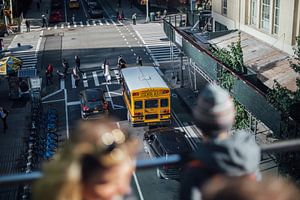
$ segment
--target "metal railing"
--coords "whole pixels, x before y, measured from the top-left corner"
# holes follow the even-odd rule
[[[152,159],[148,159],[138,160],[136,164],[136,168],[139,170],[157,167],[168,164],[173,164],[182,162],[186,162],[187,160],[184,156],[176,154],[166,157],[159,157]],[[280,153],[293,151],[300,151],[300,139],[296,139],[294,140],[289,140],[270,144],[266,144],[260,145],[261,152],[264,153]],[[31,183],[37,180],[38,179],[42,178],[43,174],[38,171],[34,171],[36,172],[29,173],[27,174],[23,173],[1,176],[0,179],[0,185],[9,185],[14,184]]]

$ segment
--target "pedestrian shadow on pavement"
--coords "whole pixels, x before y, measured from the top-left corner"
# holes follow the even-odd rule
[[[20,108],[25,107],[27,103],[28,103],[30,99],[29,95],[25,96],[24,94],[21,98],[14,100],[13,101],[11,108]]]

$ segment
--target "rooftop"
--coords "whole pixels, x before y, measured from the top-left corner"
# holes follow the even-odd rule
[[[283,52],[272,46],[244,32],[241,32],[241,45],[243,50],[244,60],[245,65],[256,72],[258,77],[264,84],[272,89],[275,79],[282,85],[293,91],[297,90],[296,89],[296,77],[300,78],[300,77],[290,66],[289,62],[294,60],[287,53]],[[227,48],[232,43],[238,41],[238,30],[225,35],[209,40],[210,43],[220,48]]]

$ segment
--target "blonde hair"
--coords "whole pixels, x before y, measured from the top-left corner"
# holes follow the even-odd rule
[[[130,161],[134,162],[134,158],[138,150],[138,144],[137,139],[131,136],[129,130],[122,130],[116,126],[111,119],[106,119],[104,120],[98,120],[84,121],[80,122],[76,130],[72,135],[69,141],[65,144],[63,148],[55,157],[55,158],[44,166],[44,177],[34,185],[33,196],[36,200],[42,199],[47,200],[82,200],[82,186],[89,178],[93,176],[93,172],[98,171],[104,171],[125,161]]]

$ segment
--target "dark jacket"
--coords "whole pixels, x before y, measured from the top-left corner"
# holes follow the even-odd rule
[[[258,146],[255,141],[255,139],[250,133],[242,132],[237,132],[232,136],[227,139],[223,140],[214,140],[210,142],[204,143],[200,145],[193,155],[192,160],[188,162],[183,173],[181,183],[180,200],[190,200],[192,195],[192,188],[200,188],[212,177],[219,174],[230,176],[240,176],[255,173],[259,173],[260,154],[260,150]]]

